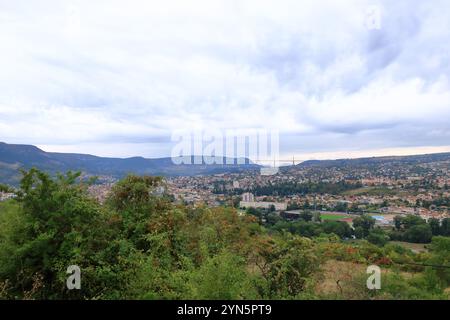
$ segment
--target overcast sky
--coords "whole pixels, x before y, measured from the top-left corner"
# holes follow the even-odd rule
[[[173,130],[195,128],[237,129],[250,128],[279,129],[282,156],[299,159],[348,157],[450,151],[450,4],[449,0],[415,1],[351,1],[246,0],[114,1],[46,1],[0,0],[0,141],[38,145],[48,151],[77,152],[108,156],[137,156],[152,157],[169,156],[173,145],[170,139]]]

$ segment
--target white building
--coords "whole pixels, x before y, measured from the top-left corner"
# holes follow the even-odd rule
[[[15,194],[13,193],[6,193],[0,192],[0,201],[7,201],[5,200],[11,199],[15,197]]]
[[[243,193],[242,196],[242,202],[255,202],[254,195],[251,193],[250,193],[246,192],[248,193]]]

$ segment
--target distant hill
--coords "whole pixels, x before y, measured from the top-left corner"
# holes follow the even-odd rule
[[[305,161],[295,166],[298,167],[312,167],[312,166],[325,168],[330,167],[369,167],[378,166],[383,164],[396,165],[412,165],[435,162],[440,161],[446,161],[450,160],[450,153],[435,153],[433,154],[398,156],[373,157],[365,158],[348,159],[326,160],[313,160]]]
[[[115,179],[120,178],[129,173],[170,176],[185,176],[240,172],[247,170],[259,170],[261,166],[251,163],[249,159],[244,159],[245,164],[237,164],[237,159],[229,158],[222,159],[224,163],[231,162],[235,164],[196,164],[176,165],[171,157],[148,159],[141,157],[123,158],[113,158],[101,157],[85,154],[59,153],[46,152],[32,145],[24,145],[8,144],[0,142],[0,182],[17,186],[21,176],[19,168],[27,169],[35,167],[51,173],[71,171],[81,171],[86,174]],[[402,166],[450,160],[450,153],[437,153],[422,155],[398,156],[327,160],[314,160],[306,161],[294,166],[281,167],[281,172],[309,167],[324,168],[334,167],[351,168],[362,167],[372,169],[376,169],[383,165]],[[201,156],[191,156],[191,160],[203,160]],[[206,160],[215,160],[210,157]]]
[[[123,158],[111,158],[101,157],[85,154],[59,153],[46,152],[32,145],[26,145],[8,144],[0,142],[0,183],[4,183],[15,185],[19,182],[21,176],[19,169],[22,168],[27,169],[34,167],[51,173],[71,171],[81,171],[85,174],[116,178],[120,178],[129,173],[154,175],[175,176],[189,176],[203,174],[212,174],[234,172],[238,172],[244,170],[255,170],[261,168],[247,159],[242,159],[246,164],[238,164],[237,159],[229,158],[222,158],[224,163],[232,162],[233,164],[205,164],[204,160],[215,160],[214,157],[191,156],[192,163],[197,162],[203,164],[184,164],[178,165],[174,163],[170,157],[164,158],[147,159],[142,157]]]

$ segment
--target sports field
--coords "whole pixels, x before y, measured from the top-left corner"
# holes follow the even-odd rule
[[[345,214],[321,214],[321,216],[320,216],[322,220],[339,220],[347,218],[351,218],[352,216]]]

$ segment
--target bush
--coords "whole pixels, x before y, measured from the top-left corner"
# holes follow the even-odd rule
[[[415,225],[406,230],[403,236],[404,240],[409,242],[418,243],[428,243],[431,241],[432,235],[431,227],[427,224],[418,224],[420,225]]]
[[[389,238],[382,229],[378,228],[377,229],[371,230],[367,238],[367,240],[371,243],[379,246],[383,246],[388,242]]]

